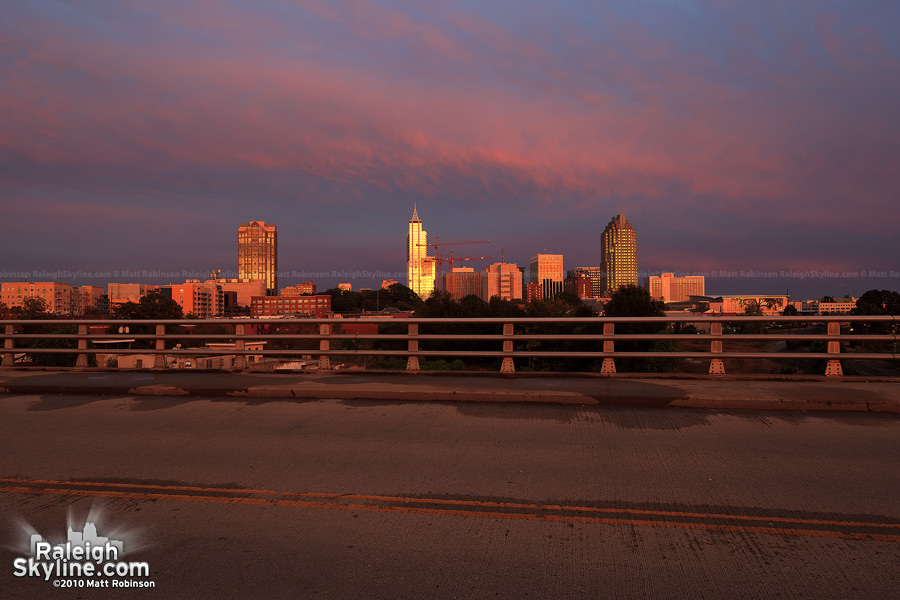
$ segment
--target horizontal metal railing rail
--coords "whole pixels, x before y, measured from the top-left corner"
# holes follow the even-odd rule
[[[2,367],[15,367],[15,355],[77,354],[77,367],[87,367],[89,355],[154,355],[154,368],[166,368],[168,358],[234,356],[237,370],[246,367],[246,356],[319,356],[319,368],[328,369],[332,356],[365,356],[406,357],[408,370],[419,370],[418,359],[432,357],[461,358],[465,357],[502,358],[501,372],[514,372],[514,359],[519,357],[604,359],[601,373],[615,374],[614,358],[705,358],[710,360],[710,374],[724,374],[723,359],[743,359],[754,358],[827,360],[826,375],[842,375],[840,359],[869,360],[897,360],[896,345],[899,320],[896,316],[835,315],[831,316],[688,316],[666,317],[422,318],[227,319],[183,320],[56,319],[0,321]],[[826,342],[827,352],[724,351],[723,343],[737,341],[817,341]],[[615,341],[709,341],[709,351],[640,352],[615,350]],[[670,333],[628,334],[615,332],[616,324],[656,324],[660,330],[674,324],[710,323],[710,333]],[[483,327],[502,326],[503,333],[447,334],[420,332],[421,326],[478,325]],[[456,341],[499,342],[497,349],[469,350],[421,349],[419,342],[451,342]],[[598,342],[603,350],[573,351],[522,347],[522,342]],[[841,352],[841,343],[850,342],[889,342],[893,344],[892,352]],[[319,341],[319,349],[269,349],[247,347],[264,341]],[[360,341],[407,342],[407,350],[381,348],[334,348],[330,342],[355,342]],[[406,333],[340,333],[340,325],[391,325],[394,329],[406,327]],[[724,326],[759,323],[782,326],[767,333],[724,334]],[[841,332],[841,323],[857,323],[865,326],[887,324],[889,333],[867,335]],[[604,333],[550,333],[535,331],[546,325],[594,326]],[[153,341],[152,348],[116,348],[88,347],[89,342],[110,342]],[[221,341],[234,347],[177,348],[166,346],[175,340],[187,343]],[[30,341],[49,340],[75,340],[77,348],[53,347],[31,347]],[[811,324],[823,324],[828,328],[822,333],[792,333],[791,329]],[[206,333],[193,330],[197,327],[230,327],[234,333]],[[58,333],[54,331],[27,333],[22,329],[77,329],[79,333]],[[89,326],[118,328],[116,332],[88,333]],[[294,328],[318,329],[317,334],[270,330]],[[132,328],[152,329],[155,333],[130,333]]]
[[[683,334],[615,334],[615,340],[703,340],[782,341],[786,340],[809,341],[833,339],[843,341],[894,341],[898,337],[893,335],[855,335],[845,334],[830,336],[826,334],[808,335],[800,334],[780,335],[776,333],[768,334]],[[145,334],[95,334],[91,336],[92,341],[145,340],[167,339],[180,340],[195,338],[199,340],[235,340],[235,334],[196,334],[174,333],[165,335]],[[483,341],[498,341],[509,340],[508,336],[497,334],[452,335],[446,334],[419,334],[415,338],[419,340],[458,341],[462,340]],[[565,341],[587,340],[592,341],[608,339],[610,336],[599,334],[527,334],[527,340],[546,341],[560,340]],[[347,334],[333,333],[328,335],[328,340],[409,340],[409,334]],[[280,340],[320,340],[323,334],[275,334],[264,336],[257,334],[246,334],[245,341],[266,341],[273,338]],[[74,334],[15,334],[15,339],[82,339],[84,335]],[[6,337],[0,332],[0,339]]]
[[[602,323],[606,322],[625,323],[659,322],[668,323],[739,323],[744,322],[793,323],[862,322],[881,322],[900,323],[900,315],[846,315],[795,316],[765,315],[749,316],[745,315],[727,316],[702,315],[692,316],[636,317],[474,317],[435,318],[421,317],[398,318],[388,317],[360,317],[344,318],[340,317],[318,318],[248,318],[244,317],[201,319],[98,319],[89,318],[67,319],[12,319],[0,320],[0,325],[58,325],[63,326],[84,325],[178,325],[188,327],[203,326],[261,324],[275,325],[286,324],[339,324],[343,323],[358,324],[372,323],[387,324],[454,324],[487,323],[500,324],[511,323]]]

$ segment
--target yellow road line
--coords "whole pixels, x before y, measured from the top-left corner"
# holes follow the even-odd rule
[[[291,493],[281,494],[268,490],[252,490],[182,486],[156,486],[144,484],[121,484],[40,480],[0,479],[1,483],[24,483],[30,485],[0,486],[0,491],[16,493],[180,501],[279,506],[453,516],[559,522],[568,522],[677,528],[683,529],[790,535],[830,538],[900,542],[900,535],[744,525],[588,516],[430,508],[418,506],[355,504],[336,502],[289,499],[293,497],[391,502],[402,502],[406,504],[440,504],[486,508],[512,508],[544,511],[556,510],[716,519],[723,518],[756,521],[765,520],[775,522],[852,527],[881,527],[900,529],[900,524],[872,523],[861,522],[711,514],[668,511],[645,511],[622,509],[492,502],[487,501],[434,499],[319,493]],[[163,492],[77,489],[58,487],[32,487],[36,485],[69,485],[163,490]],[[215,496],[178,493],[183,491],[276,495],[276,498],[219,495]]]

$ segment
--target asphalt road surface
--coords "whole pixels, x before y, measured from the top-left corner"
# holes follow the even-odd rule
[[[900,590],[900,417],[889,414],[758,412],[504,404],[200,399],[187,397],[105,397],[0,395],[0,595],[4,598],[742,598],[899,598]],[[86,521],[95,523],[98,535],[124,541],[123,561],[148,563],[149,576],[88,578],[15,576],[15,560],[29,555],[30,534],[37,532],[52,543],[65,540],[67,525],[81,532]],[[152,582],[154,588],[96,589],[85,583]]]

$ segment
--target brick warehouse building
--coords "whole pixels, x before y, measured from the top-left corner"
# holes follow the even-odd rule
[[[251,317],[284,316],[314,316],[318,318],[325,318],[331,311],[331,295],[324,294],[312,296],[256,296],[251,299]]]

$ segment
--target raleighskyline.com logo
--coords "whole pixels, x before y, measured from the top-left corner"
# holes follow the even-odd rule
[[[38,534],[31,535],[31,551],[29,556],[13,560],[13,576],[38,578],[60,588],[111,587],[116,588],[155,587],[155,582],[146,578],[150,577],[150,568],[148,562],[127,562],[120,560],[124,553],[124,545],[122,541],[99,536],[94,522],[86,522],[81,533],[69,527],[66,542],[53,545]]]

